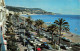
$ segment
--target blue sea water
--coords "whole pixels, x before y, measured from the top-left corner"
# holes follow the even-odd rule
[[[52,22],[52,23],[56,20],[58,20],[58,18],[63,18],[64,19],[69,23],[70,27],[70,32],[75,33],[75,34],[80,35],[80,15],[30,15],[34,21],[35,20],[40,19],[44,21],[45,22]],[[27,17],[27,15],[22,15],[25,16]]]

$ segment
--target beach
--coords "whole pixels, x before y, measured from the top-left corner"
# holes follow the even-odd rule
[[[68,33],[62,32],[66,34],[63,34],[63,36],[69,39],[73,42],[76,43],[80,43],[80,35],[77,35],[72,33]]]

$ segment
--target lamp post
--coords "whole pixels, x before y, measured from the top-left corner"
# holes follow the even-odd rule
[[[35,39],[35,45],[34,43],[35,49],[35,51],[36,51],[37,43]]]
[[[25,45],[25,28],[24,30],[24,47]],[[24,28],[25,26],[25,17],[24,19]]]
[[[36,51],[37,45],[37,43],[35,43],[35,51]]]

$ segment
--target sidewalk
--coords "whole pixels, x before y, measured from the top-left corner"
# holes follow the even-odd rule
[[[23,50],[27,49],[26,45],[25,48],[22,44],[21,46],[21,43],[17,43],[20,50],[21,51],[25,51]]]
[[[24,50],[28,48],[25,46],[23,46],[21,42],[17,42],[18,47],[20,51],[24,51]],[[16,39],[19,39],[18,35],[15,35]]]

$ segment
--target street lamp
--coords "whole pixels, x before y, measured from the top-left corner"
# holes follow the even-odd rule
[[[24,30],[24,40],[25,38],[25,28]],[[24,28],[25,26],[25,17],[24,19]],[[24,42],[24,47],[25,45],[25,40]]]
[[[35,51],[36,51],[37,43],[35,39],[35,45],[34,43],[35,49]]]

